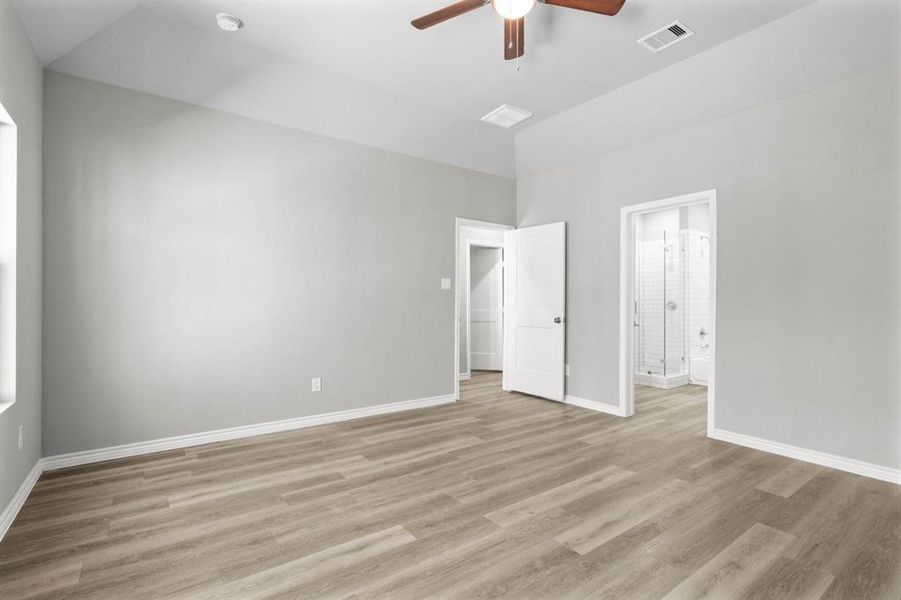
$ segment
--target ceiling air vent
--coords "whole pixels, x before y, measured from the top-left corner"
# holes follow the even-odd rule
[[[521,108],[506,104],[503,104],[482,117],[482,121],[501,127],[505,129],[509,129],[522,122],[532,117],[533,113]]]
[[[694,32],[687,28],[684,24],[679,21],[675,22],[656,31],[638,40],[638,43],[645,47],[654,53],[657,53],[664,49],[669,47],[676,43],[694,35]]]

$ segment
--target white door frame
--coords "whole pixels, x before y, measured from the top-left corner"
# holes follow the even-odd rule
[[[6,412],[16,401],[17,320],[16,316],[17,296],[17,218],[18,132],[16,124],[4,107],[0,103],[0,158],[3,175],[0,179],[0,266],[2,266],[2,277],[0,283],[0,413]]]
[[[459,386],[460,376],[459,372],[460,356],[460,294],[457,286],[459,285],[462,265],[459,264],[460,248],[460,228],[466,226],[499,230],[513,230],[515,226],[458,217],[455,220],[454,241],[454,285],[452,286],[454,295],[454,352],[453,381],[455,398],[459,400]]]
[[[465,281],[467,286],[465,291],[467,312],[465,319],[467,337],[467,354],[466,358],[467,372],[471,374],[472,370],[471,363],[472,348],[471,323],[471,249],[475,247],[501,249],[501,263],[503,269],[505,244],[502,242],[479,240],[466,240],[466,250]],[[503,313],[503,283],[504,279],[502,274],[500,279],[501,285],[500,303],[502,308],[499,315],[502,331],[504,326]]]
[[[710,227],[710,322],[709,351],[710,359],[707,398],[707,432],[709,437],[714,429],[715,406],[716,306],[716,272],[717,246],[716,189],[704,191],[621,208],[620,291],[620,389],[619,407],[621,414],[628,417],[634,415],[633,315],[635,264],[635,216],[664,209],[707,204]]]

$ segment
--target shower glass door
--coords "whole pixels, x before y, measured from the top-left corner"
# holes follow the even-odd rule
[[[663,295],[662,303],[663,323],[663,372],[665,376],[684,373],[684,317],[685,300],[683,290],[683,237],[678,230],[665,230],[663,234],[663,263],[662,267]]]
[[[649,375],[665,375],[665,369],[665,256],[665,232],[661,230],[643,232],[639,239],[636,266],[635,342],[636,351],[635,362],[638,372]]]

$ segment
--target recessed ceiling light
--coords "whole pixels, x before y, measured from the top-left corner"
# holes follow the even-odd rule
[[[223,30],[227,32],[236,32],[244,26],[243,22],[236,16],[226,13],[218,13],[216,16],[217,25]]]
[[[480,118],[483,121],[501,127],[505,129],[509,129],[518,124],[532,117],[533,113],[521,108],[506,104],[502,105]]]

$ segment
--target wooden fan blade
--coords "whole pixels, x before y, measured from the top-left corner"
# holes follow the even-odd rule
[[[545,4],[587,11],[609,16],[613,16],[617,14],[624,4],[626,0],[543,0]]]
[[[511,60],[523,56],[524,52],[524,18],[514,19],[516,20],[505,19],[504,24],[504,54],[505,60]]]
[[[422,30],[481,7],[488,3],[489,0],[461,0],[453,4],[418,18],[410,22],[416,28]]]

